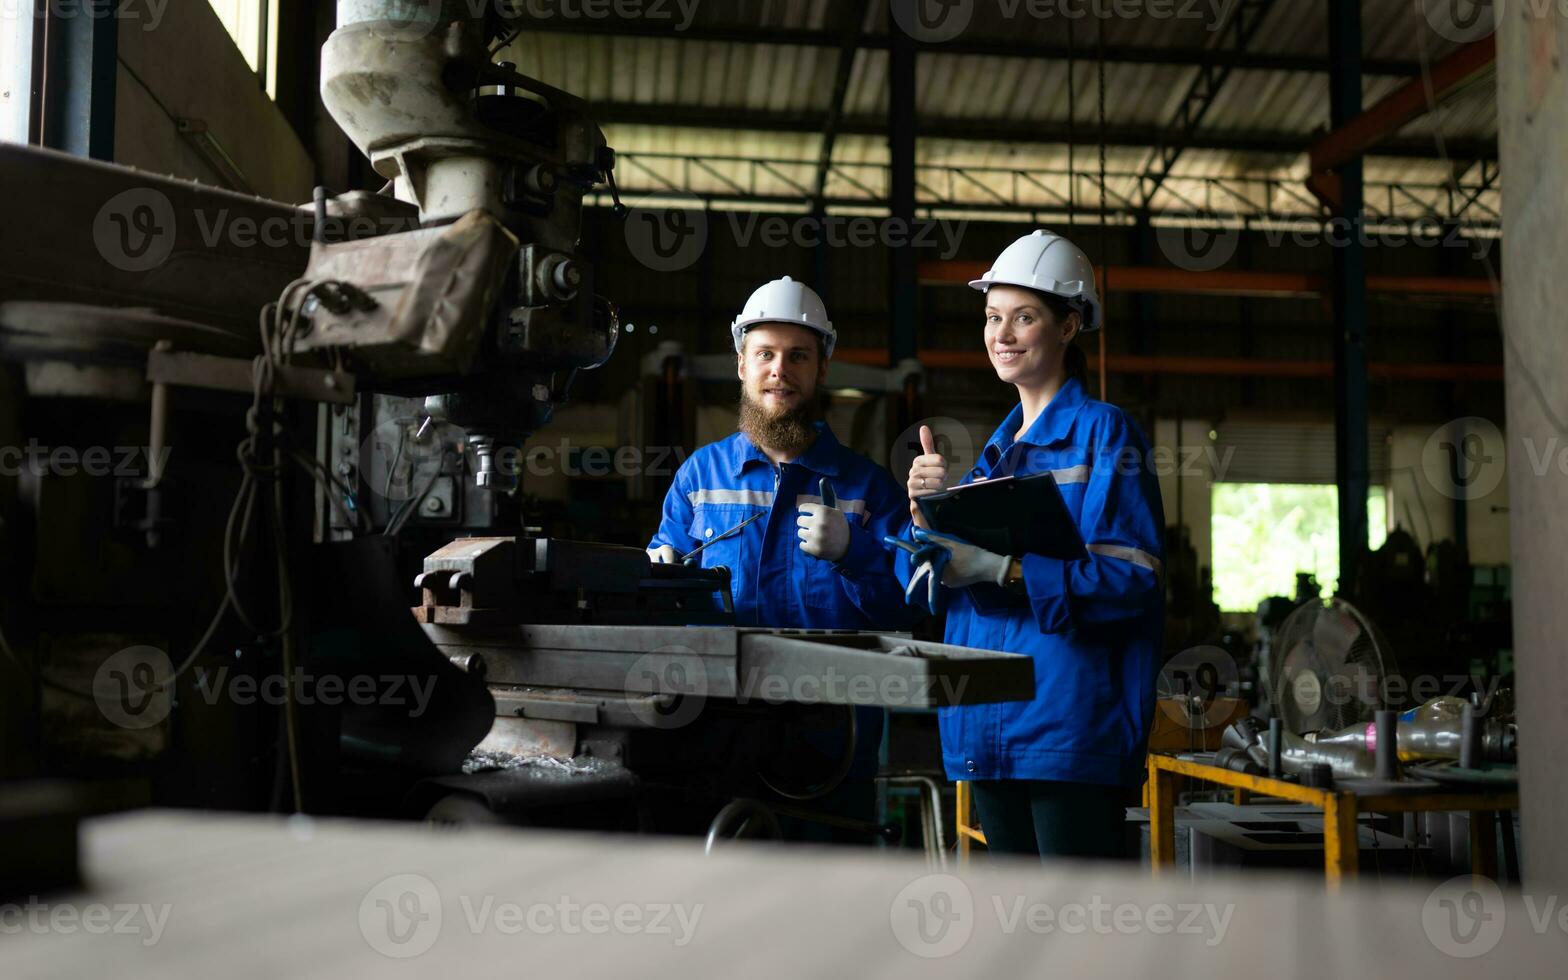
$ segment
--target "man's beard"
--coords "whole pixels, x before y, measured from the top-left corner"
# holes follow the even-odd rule
[[[804,453],[816,440],[818,432],[814,424],[822,415],[822,399],[819,391],[795,408],[776,414],[770,412],[760,403],[751,398],[743,388],[739,410],[739,428],[756,444],[788,457],[795,457]]]

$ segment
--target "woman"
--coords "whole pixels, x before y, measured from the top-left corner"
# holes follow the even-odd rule
[[[1163,508],[1143,435],[1120,409],[1085,395],[1086,356],[1073,344],[1078,333],[1099,328],[1102,313],[1089,260],[1071,241],[1040,230],[1011,245],[974,287],[986,294],[984,342],[997,377],[1017,389],[1019,403],[992,436],[963,482],[1051,472],[1088,551],[1081,560],[1065,561],[1036,554],[998,555],[926,528],[913,499],[942,490],[950,476],[945,458],[934,452],[929,430],[922,429],[923,454],[912,464],[907,481],[916,540],[947,562],[922,561],[900,552],[899,570],[911,593],[932,587],[939,567],[948,643],[1032,656],[1036,687],[1034,700],[943,709],[939,722],[948,777],[970,781],[991,851],[1078,857],[1122,857],[1125,797],[1142,782],[1162,633]]]

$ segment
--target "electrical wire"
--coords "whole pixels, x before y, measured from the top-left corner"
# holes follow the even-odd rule
[[[387,536],[396,536],[416,512],[439,478],[447,456],[447,452],[444,448],[421,489],[399,507],[392,517],[383,533]]]
[[[510,33],[505,35],[489,47],[489,53],[492,57],[509,45],[520,36],[524,29],[524,25],[520,25]],[[517,3],[500,12],[503,18],[507,16],[517,18],[522,15],[521,4]],[[498,7],[502,6],[498,3]]]
[[[279,640],[286,693],[284,716],[286,748],[295,812],[304,811],[298,708],[292,681],[297,660],[294,603],[288,559],[285,497],[282,479],[286,459],[300,466],[323,490],[349,523],[363,527],[364,511],[355,504],[357,519],[349,514],[334,490],[354,504],[354,494],[318,461],[287,445],[287,430],[279,420],[284,405],[275,395],[277,369],[289,364],[300,324],[300,311],[311,295],[329,283],[298,278],[283,289],[278,301],[264,307],[258,320],[262,354],[253,360],[251,405],[245,414],[246,436],[235,449],[242,476],[226,520],[222,543],[224,596],[192,650],[168,675],[150,686],[151,691],[168,691],[200,658],[230,611],[259,638]],[[261,484],[271,481],[269,525],[276,577],[278,626],[263,630],[239,598],[245,545],[252,535]],[[98,695],[41,675],[43,685],[87,698]],[[264,417],[270,444],[270,459],[264,463],[258,457]],[[22,667],[21,662],[0,632],[0,650]]]

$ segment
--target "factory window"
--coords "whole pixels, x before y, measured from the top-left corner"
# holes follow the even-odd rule
[[[1212,495],[1213,586],[1215,603],[1225,612],[1252,612],[1267,596],[1293,596],[1298,571],[1315,575],[1325,595],[1334,593],[1339,577],[1337,490],[1333,485],[1268,483],[1216,483]],[[1386,502],[1383,487],[1373,487],[1368,496],[1369,546],[1379,548],[1386,537]]]
[[[208,0],[252,70],[262,76],[267,93],[275,98],[276,76],[277,2],[273,0]]]

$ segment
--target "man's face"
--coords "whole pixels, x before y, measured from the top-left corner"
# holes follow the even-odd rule
[[[820,355],[818,335],[808,328],[786,324],[759,324],[745,332],[742,351],[738,357],[738,374],[747,398],[770,415],[778,416],[797,409],[811,402],[826,374],[827,365]]]

